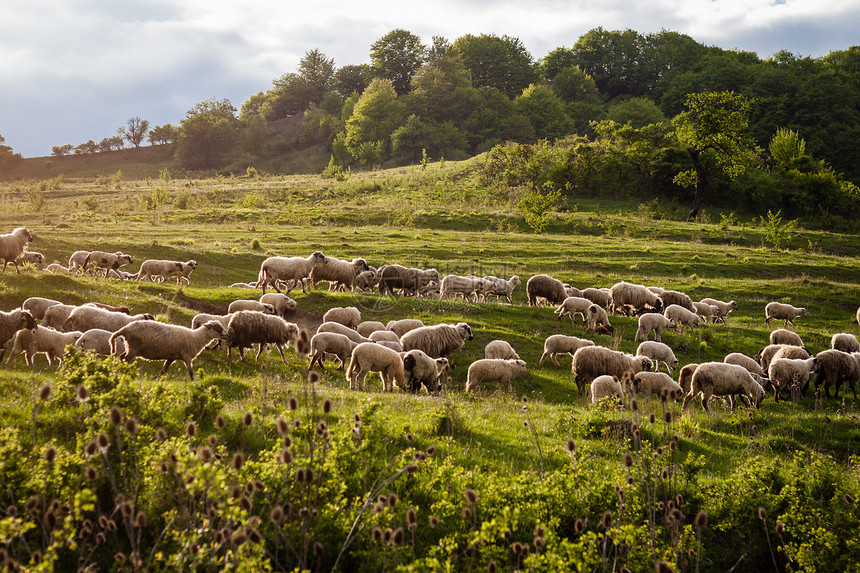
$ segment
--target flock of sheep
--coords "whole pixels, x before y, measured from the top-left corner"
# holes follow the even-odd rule
[[[380,293],[462,299],[476,302],[494,295],[512,302],[512,292],[522,281],[515,275],[510,278],[446,275],[440,279],[438,271],[391,264],[376,269],[360,258],[345,262],[317,251],[306,257],[270,257],[263,261],[255,283],[236,283],[232,287],[257,288],[263,292],[258,300],[237,300],[230,304],[226,315],[197,314],[189,327],[158,322],[149,314],[132,314],[130,309],[91,302],[77,307],[37,296],[26,300],[19,309],[0,313],[0,362],[14,337],[9,360],[23,353],[29,365],[37,353],[46,354],[50,365],[60,361],[67,344],[106,355],[164,361],[160,375],[175,361],[182,361],[193,380],[193,361],[205,348],[225,344],[229,358],[236,347],[244,361],[244,350],[258,344],[257,360],[267,345],[274,344],[286,364],[285,348],[292,346],[309,358],[309,370],[329,357],[336,358],[350,388],[363,390],[368,373],[379,372],[385,392],[397,387],[417,393],[423,385],[429,392],[441,391],[443,375],[451,369],[450,356],[475,337],[467,323],[426,325],[414,318],[388,322],[364,321],[357,307],[329,308],[313,336],[289,320],[298,306],[288,295],[293,289],[328,281],[330,290],[378,288]],[[860,342],[848,332],[833,335],[830,349],[811,355],[798,335],[784,328],[772,331],[769,342],[755,358],[732,352],[724,361],[685,365],[674,380],[674,370],[679,362],[671,348],[662,342],[661,334],[666,328],[693,329],[702,322],[722,323],[738,304],[709,299],[696,302],[683,292],[622,282],[607,288],[577,289],[543,273],[530,277],[525,286],[529,305],[552,304],[558,319],[579,317],[592,334],[613,334],[610,315],[638,316],[635,341],[642,340],[634,356],[595,344],[592,340],[559,334],[547,337],[539,365],[548,357],[557,367],[559,354],[571,355],[573,380],[581,392],[588,387],[594,404],[610,398],[626,401],[637,395],[658,395],[665,399],[684,399],[684,407],[699,395],[706,410],[711,396],[726,396],[734,408],[734,396],[743,396],[757,407],[771,388],[777,400],[786,393],[794,398],[804,393],[814,373],[816,388],[823,382],[825,397],[845,383],[855,392],[860,375]],[[133,262],[131,257],[120,252],[80,251],[73,254],[63,272],[93,272],[120,279],[189,281],[197,262],[147,260],[137,274],[126,273],[119,268]],[[526,364],[507,341],[493,340],[484,348],[484,357],[469,365],[465,392],[492,382],[513,391],[511,380],[526,372]],[[7,263],[21,262],[33,234],[21,227],[0,238],[0,259]],[[785,327],[806,314],[806,309],[775,302],[765,306],[766,323],[782,319]]]

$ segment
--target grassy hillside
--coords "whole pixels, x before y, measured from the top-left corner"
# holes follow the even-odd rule
[[[545,337],[557,332],[633,353],[636,318],[612,317],[614,336],[596,336],[543,308],[527,307],[524,286],[514,290],[514,305],[381,297],[376,293],[332,293],[319,288],[290,294],[299,302],[294,321],[311,331],[332,306],[358,306],[366,321],[416,317],[428,323],[467,321],[476,335],[457,355],[442,396],[386,394],[374,374],[365,392],[355,392],[331,365],[311,384],[306,374],[307,359],[291,351],[284,365],[276,351],[242,364],[218,351],[205,351],[195,362],[199,380],[190,383],[179,365],[157,380],[160,364],[144,362],[129,366],[72,356],[59,373],[38,357],[32,369],[20,357],[0,367],[7,388],[2,403],[5,504],[18,506],[17,518],[8,511],[4,541],[15,558],[32,564],[34,547],[61,565],[82,561],[133,569],[136,556],[149,569],[302,568],[317,570],[483,568],[553,570],[650,570],[661,559],[684,571],[847,570],[860,564],[857,460],[860,429],[854,396],[827,400],[809,393],[797,403],[766,400],[760,410],[689,407],[642,398],[636,408],[592,407],[572,382],[569,358],[537,366]],[[39,237],[29,246],[62,265],[75,249],[121,250],[134,256],[133,272],[147,257],[199,261],[190,286],[109,281],[26,269],[1,275],[0,309],[8,311],[34,295],[76,304],[96,300],[154,314],[160,320],[188,325],[195,312],[225,312],[229,301],[256,295],[226,285],[255,279],[261,261],[269,255],[306,255],[316,249],[345,260],[360,255],[374,266],[394,262],[448,273],[527,277],[543,271],[581,288],[626,280],[739,303],[727,323],[663,335],[683,364],[721,359],[732,351],[753,356],[769,339],[763,307],[773,299],[808,308],[795,327],[812,353],[827,348],[833,332],[860,333],[854,314],[860,301],[860,237],[798,230],[774,248],[774,230],[760,224],[689,224],[657,218],[672,206],[612,201],[570,202],[552,216],[546,233],[533,234],[519,212],[517,192],[483,188],[475,177],[478,161],[353,174],[343,181],[300,176],[193,179],[67,179],[0,186],[0,223],[5,230],[24,224]],[[507,339],[530,366],[511,396],[490,385],[465,396],[466,369],[491,339]],[[65,533],[51,533],[46,515],[54,498],[72,507],[59,512]],[[46,506],[30,518],[24,502],[33,495]],[[87,453],[102,431],[111,445]],[[120,426],[109,423],[112,405],[121,407]],[[91,534],[74,547],[67,541],[88,528]],[[80,384],[91,394],[85,402],[73,399]],[[48,401],[38,398],[46,383],[52,387]],[[398,497],[376,508],[378,495]],[[84,480],[90,466],[98,476]]]

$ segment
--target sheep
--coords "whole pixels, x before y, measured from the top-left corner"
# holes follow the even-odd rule
[[[586,346],[579,349],[574,353],[571,370],[574,375],[574,380],[580,393],[595,377],[606,374],[613,375],[621,379],[628,370],[635,373],[645,370],[650,372],[652,365],[650,358],[643,356],[634,356],[600,346]]]
[[[502,340],[494,340],[485,345],[484,357],[488,359],[519,359],[520,357],[510,344],[506,341]]]
[[[577,313],[585,323],[585,311],[594,304],[588,299],[580,297],[567,297],[558,307],[554,312],[559,320],[569,313],[572,324],[575,323],[574,318]]]
[[[608,375],[602,375],[594,379],[591,383],[590,389],[591,395],[591,404],[596,405],[607,399],[616,398],[619,404],[623,403],[624,395],[622,387],[617,377]]]
[[[63,274],[67,274],[70,272],[69,268],[61,265],[57,263],[51,263],[44,269],[48,272],[58,274],[62,273]]]
[[[25,249],[15,262],[21,264],[30,264],[37,267],[41,265],[44,261],[44,257],[42,253],[38,252],[32,252]]]
[[[177,360],[184,361],[189,379],[194,380],[193,361],[212,339],[226,339],[227,333],[219,321],[209,321],[193,330],[182,326],[152,321],[135,321],[124,326],[112,334],[110,338],[111,353],[119,356],[122,360],[129,361],[138,358],[149,360],[164,360],[164,364],[157,376],[163,376],[171,364]],[[121,338],[125,341],[125,351],[120,353],[117,341]]]
[[[689,328],[691,333],[694,333],[694,326],[700,324],[700,317],[694,312],[688,310],[681,306],[673,304],[667,307],[663,313],[665,317],[674,320],[680,332],[682,332],[685,325]]]
[[[148,313],[129,315],[125,313],[107,310],[94,306],[83,305],[72,310],[63,325],[62,330],[67,332],[77,330],[84,332],[93,328],[98,328],[114,332],[132,322],[141,321],[153,321],[154,317]],[[50,311],[59,305],[56,305],[46,312],[46,316]]]
[[[105,279],[109,269],[116,270],[125,265],[131,264],[133,261],[132,256],[124,254],[120,251],[113,253],[109,253],[102,251],[93,251],[88,253],[83,263],[82,267],[85,272],[91,262],[97,274],[99,269],[103,269]]]
[[[592,304],[586,309],[584,317],[588,328],[593,332],[600,334],[612,334],[615,330],[609,322],[607,311],[601,306],[594,304]]]
[[[718,321],[724,323],[727,316],[733,311],[738,309],[738,304],[734,301],[725,302],[707,297],[700,300],[700,302],[717,307],[718,311],[716,317],[713,317],[714,324]]]
[[[585,346],[595,346],[593,341],[560,334],[551,335],[545,339],[544,350],[539,360],[539,365],[543,364],[545,358],[549,357],[555,366],[560,366],[556,356],[561,353],[567,353],[572,357],[577,350]]]
[[[258,288],[257,283],[237,282],[238,283],[233,283],[227,288],[236,288],[249,289],[254,290]]]
[[[372,292],[374,288],[378,285],[379,278],[379,274],[378,270],[370,266],[369,266],[368,270],[362,272],[356,275],[351,284],[352,290],[362,290],[360,291],[368,290]]]
[[[343,370],[350,358],[352,351],[358,344],[358,343],[341,334],[330,332],[316,333],[311,339],[310,344],[310,351],[307,358],[311,359],[307,370],[312,370],[314,364],[318,363],[321,368],[324,368],[323,360],[326,354],[332,354],[339,360],[339,370]]]
[[[837,333],[832,336],[831,341],[831,349],[840,350],[847,353],[860,352],[860,342],[854,335],[847,333]]]
[[[478,384],[495,381],[498,381],[501,389],[502,385],[507,383],[509,393],[513,393],[511,379],[519,375],[526,373],[526,362],[519,359],[479,359],[470,364],[467,373],[467,380],[465,388],[466,393],[475,388]]]
[[[682,307],[692,312],[696,312],[692,299],[687,294],[673,290],[665,290],[658,295],[662,301],[664,309],[674,304]]]
[[[705,323],[709,321],[715,322],[719,316],[720,310],[719,308],[713,305],[701,302],[693,301],[694,312],[695,311]]]
[[[385,341],[390,342],[395,342],[399,343],[400,339],[396,333],[390,331],[384,330],[372,332],[368,337],[371,340],[375,342],[381,342]]]
[[[692,377],[699,365],[698,363],[691,363],[684,366],[680,369],[678,382],[682,389],[685,395],[688,394],[691,388],[691,383]]]
[[[231,302],[228,306],[228,313],[231,314],[241,311],[255,311],[270,315],[275,315],[276,313],[275,307],[271,304],[261,302],[257,300],[253,300],[240,299]]]
[[[74,345],[78,350],[87,351],[91,350],[100,355],[111,355],[110,338],[114,333],[103,329],[90,329],[82,334],[77,340]],[[118,354],[123,354],[125,351],[125,345],[122,338],[116,340],[116,349]],[[196,329],[196,326],[191,327]]]
[[[16,338],[8,360],[9,364],[18,355],[24,353],[27,366],[33,366],[33,357],[37,354],[44,353],[47,357],[49,366],[53,366],[56,360],[58,364],[62,363],[63,354],[67,346],[74,345],[83,333],[78,331],[64,333],[44,327],[38,326],[34,329],[25,329],[20,331]]]
[[[108,271],[107,278],[119,280],[136,280],[139,274],[133,274],[125,271],[109,269]]]
[[[119,306],[111,305],[99,302],[88,302],[81,306],[101,308],[100,309],[109,311],[122,313],[128,315],[132,314],[129,308],[125,306]]]
[[[448,356],[462,347],[466,340],[472,340],[474,336],[470,327],[467,323],[461,322],[455,325],[441,324],[419,327],[404,334],[400,340],[404,350],[420,349],[433,358]]]
[[[754,373],[760,376],[765,376],[764,371],[759,363],[753,359],[741,353],[731,353],[725,356],[724,361],[725,363],[734,364],[742,366],[752,373]]]
[[[613,314],[620,314],[628,305],[636,312],[644,310],[648,308],[653,308],[656,312],[660,312],[663,307],[662,301],[657,294],[642,285],[628,283],[623,281],[614,285],[610,288],[609,303],[609,311]]]
[[[638,372],[632,377],[625,377],[625,389],[630,396],[638,394],[645,396],[649,396],[653,394],[662,395],[664,391],[667,392],[666,398],[672,400],[680,399],[683,394],[682,387],[667,374],[660,372]]]
[[[386,325],[386,329],[394,332],[401,337],[406,333],[417,328],[425,326],[421,320],[417,319],[403,319],[399,320],[395,320],[389,321]]]
[[[775,396],[775,400],[779,401],[780,394],[782,389],[788,388],[793,397],[797,397],[808,384],[810,374],[815,370],[816,359],[814,356],[806,359],[775,358],[770,362],[768,370],[768,376],[774,388]]]
[[[375,343],[386,347],[396,351],[400,353],[404,352],[403,348],[399,341],[397,342],[389,340],[381,340],[379,341],[375,341]]]
[[[780,344],[797,346],[802,348],[806,347],[798,334],[792,331],[785,329],[776,329],[770,333],[769,338],[770,344]]]
[[[483,286],[480,292],[482,300],[486,301],[489,296],[496,295],[496,303],[503,296],[508,299],[509,304],[513,304],[512,295],[514,288],[521,284],[521,280],[517,275],[513,275],[510,279],[503,279],[490,275],[483,277]]]
[[[29,311],[20,309],[15,309],[7,313],[0,310],[0,362],[2,362],[6,349],[8,343],[16,333],[22,330],[31,330],[37,327],[36,321]]]
[[[78,307],[74,305],[60,304],[49,306],[45,311],[41,323],[42,326],[49,327],[58,330],[62,330],[65,322],[73,310]]]
[[[291,298],[281,293],[266,293],[259,298],[259,302],[265,305],[267,304],[273,307],[276,315],[285,319],[293,313],[297,307],[297,302]]]
[[[36,320],[42,320],[47,309],[55,305],[62,304],[58,301],[40,297],[30,297],[23,302],[21,306],[22,310],[28,310]]]
[[[825,397],[830,399],[829,386],[835,386],[834,398],[839,399],[839,389],[843,382],[850,386],[856,400],[856,386],[860,376],[860,358],[855,354],[851,354],[833,349],[820,351],[815,357],[815,379],[814,383],[817,389],[824,380]]]
[[[416,296],[424,298],[441,299],[441,287],[440,282],[435,280],[431,280],[426,284],[418,289]]]
[[[637,347],[636,356],[646,356],[650,358],[654,366],[654,372],[658,371],[660,366],[661,362],[665,365],[669,374],[673,376],[674,367],[678,365],[678,360],[669,346],[661,342],[655,341],[644,341]]]
[[[405,383],[405,375],[404,364],[398,352],[384,346],[371,342],[359,344],[353,349],[346,375],[350,389],[364,390],[366,375],[371,372],[380,372],[383,385],[383,391],[392,391],[395,385],[399,387]]]
[[[314,265],[309,275],[312,286],[316,287],[317,283],[324,281],[329,281],[329,290],[341,290],[351,287],[357,275],[370,269],[364,258],[355,258],[350,262],[330,256],[327,257],[328,263],[324,265]]]
[[[608,308],[610,290],[605,288],[597,288],[589,287],[581,291],[581,296],[591,301],[595,304],[605,309]]]
[[[374,331],[386,330],[386,326],[382,322],[376,321],[364,321],[357,325],[356,330],[361,336],[367,337]],[[399,340],[399,334],[398,337]]]
[[[278,348],[283,362],[287,363],[284,351],[284,346],[295,342],[299,335],[299,329],[297,325],[276,316],[255,311],[242,310],[234,313],[229,320],[226,339],[228,344],[228,358],[230,358],[232,348],[239,347],[240,360],[244,361],[244,349],[256,343],[260,345],[256,358],[258,362],[266,344],[273,344]]]
[[[558,305],[564,302],[569,295],[563,283],[557,279],[545,274],[538,274],[529,278],[526,284],[526,288],[529,306],[538,306],[538,299],[544,299],[549,304]]]
[[[4,262],[2,272],[5,272],[6,266],[10,263],[14,265],[19,275],[21,270],[18,267],[17,261],[21,256],[30,242],[35,238],[29,230],[24,227],[20,227],[13,230],[11,233],[0,235],[0,257]]]
[[[317,329],[316,333],[327,332],[333,332],[344,335],[357,343],[372,342],[370,339],[362,336],[355,330],[339,323],[335,322],[323,322]]]
[[[859,306],[856,313],[856,317],[855,317],[858,324],[859,326],[860,324],[860,308]]]
[[[479,294],[484,288],[484,280],[474,276],[462,276],[450,274],[442,278],[440,292],[440,298],[448,298],[458,295],[462,296],[464,301],[468,301],[473,297],[476,303],[478,300]]]
[[[334,307],[328,310],[323,316],[323,322],[336,322],[353,329],[355,329],[361,321],[361,313],[358,308],[352,306],[348,307]]]
[[[293,281],[292,285],[286,292],[287,296],[301,281],[302,287],[302,292],[306,293],[304,280],[309,277],[314,268],[328,263],[328,259],[321,251],[316,251],[306,258],[298,257],[283,257],[275,256],[267,258],[262,262],[259,277],[258,284],[262,289],[262,294],[266,294],[266,287],[270,285],[274,287],[277,292],[281,292],[278,281]]]
[[[708,411],[708,402],[711,396],[727,396],[733,411],[735,406],[734,396],[738,394],[747,396],[756,408],[760,407],[761,402],[765,397],[765,392],[761,385],[754,379],[753,375],[742,366],[720,362],[706,362],[698,366],[691,379],[691,388],[684,399],[682,408],[686,409],[688,405],[696,396],[701,394],[703,410]]]
[[[382,266],[379,270],[379,284],[378,286],[380,294],[393,294],[395,289],[402,289],[405,295],[416,295],[418,291],[432,281],[439,281],[439,274],[437,270],[432,268],[424,270],[416,268],[408,268],[398,264],[394,264]]]
[[[433,394],[442,390],[441,377],[443,373],[450,370],[450,364],[447,358],[442,357],[435,359],[418,349],[413,349],[403,354],[402,358],[404,366],[406,388],[416,394],[423,385],[429,393]]]
[[[222,323],[226,331],[226,329],[233,314],[217,315],[205,313],[199,313],[192,318],[191,328],[194,329],[212,320],[215,320]]]
[[[767,372],[771,360],[777,357],[783,358],[804,359],[810,356],[809,352],[803,348],[791,345],[769,345],[760,349],[756,357],[761,365],[763,371]]]
[[[183,279],[190,286],[190,273],[197,267],[197,262],[193,260],[182,262],[178,261],[149,259],[143,262],[137,275],[137,280],[148,280],[153,281],[151,277],[176,278],[178,286]]]
[[[87,258],[90,253],[89,251],[80,250],[74,252],[70,257],[68,261],[68,266],[69,272],[77,274],[79,270],[82,272],[84,271],[84,264]]]
[[[800,308],[787,304],[775,302],[767,303],[765,310],[766,314],[765,324],[769,324],[772,319],[783,319],[785,328],[789,323],[795,325],[794,320],[799,317],[807,318],[807,310],[804,308]]]
[[[652,330],[655,334],[655,341],[661,342],[662,338],[662,331],[665,329],[675,327],[676,321],[672,318],[667,317],[661,314],[653,313],[648,313],[641,315],[638,319],[638,327],[633,341],[647,340]]]

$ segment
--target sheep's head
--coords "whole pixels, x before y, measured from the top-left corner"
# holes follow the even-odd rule
[[[272,315],[276,314],[276,311],[274,305],[267,303],[261,303],[263,307],[263,313]]]
[[[470,326],[466,323],[458,323],[457,326],[458,330],[463,334],[465,340],[473,340],[474,336]]]
[[[197,262],[193,260],[190,260],[185,263],[185,264],[192,269],[195,269],[198,263]]]
[[[27,229],[23,227],[20,227],[13,230],[11,234],[15,236],[23,239],[28,242],[31,242],[35,240],[35,236]]]
[[[800,308],[799,311],[799,316],[805,318],[807,317],[807,312],[806,308]]]
[[[653,366],[651,359],[645,356],[638,356],[637,359],[639,360],[642,371],[649,372],[652,370]]]
[[[369,270],[369,267],[364,258],[357,258],[353,260],[353,266],[354,266],[361,271],[365,271]]]
[[[513,275],[509,281],[511,285],[516,286],[521,285],[521,280],[517,275]]]
[[[18,324],[19,330],[22,329],[32,330],[37,328],[36,322],[30,311],[24,310],[20,312],[19,322]]]
[[[318,251],[316,251],[310,256],[318,263],[322,264],[326,264],[328,263],[328,259],[324,256],[322,252]]]
[[[211,332],[213,336],[217,338],[222,340],[226,340],[228,335],[227,329],[217,320],[213,320],[205,322],[201,327]]]

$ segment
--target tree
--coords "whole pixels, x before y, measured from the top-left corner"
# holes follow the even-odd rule
[[[162,126],[155,126],[150,130],[148,138],[151,145],[167,144],[175,142],[179,136],[179,130],[177,127],[170,124],[166,124]]]
[[[562,137],[572,132],[573,128],[573,123],[567,114],[561,101],[545,84],[531,84],[515,101],[517,107],[531,122],[534,127],[536,136],[552,140]]]
[[[399,96],[409,92],[412,78],[425,60],[427,51],[419,37],[403,29],[397,29],[390,32],[372,44],[371,49],[372,66],[380,76],[389,80]]]
[[[459,53],[463,63],[470,72],[473,87],[493,87],[500,90],[511,98],[515,97],[537,79],[537,72],[531,55],[517,38],[483,34],[479,36],[468,35],[460,37],[454,42],[453,47]]]
[[[228,99],[219,100],[211,98],[196,105],[188,111],[180,126],[180,135],[177,143],[176,158],[188,169],[207,169],[222,166],[225,162],[228,154],[234,147],[240,123],[235,116],[236,110]]]
[[[21,155],[14,152],[12,147],[5,144],[5,138],[0,134],[0,165],[5,164],[13,160],[21,158]]]
[[[458,59],[448,56],[443,56],[423,66],[414,76],[412,82],[412,91],[407,97],[408,105],[413,113],[417,113],[426,120],[438,122],[463,120],[466,112],[466,104],[462,90],[472,88],[468,72]]]
[[[612,99],[620,95],[629,95],[636,96],[645,95],[655,83],[656,75],[652,63],[648,61],[646,53],[646,43],[643,37],[633,30],[617,31],[607,31],[599,27],[582,35],[573,48],[576,55],[576,64],[594,79],[601,93]]]
[[[347,98],[354,93],[361,94],[370,83],[373,78],[373,70],[368,64],[361,64],[359,65],[347,65],[340,68],[335,72],[334,81],[334,88],[343,98]]]
[[[273,81],[274,88],[266,93],[264,102],[259,106],[258,111],[269,121],[275,121],[303,113],[306,108],[321,97],[315,86],[296,73],[288,73]],[[243,117],[252,115],[249,110],[243,110]]]
[[[375,146],[379,155],[373,159],[383,159],[390,142],[390,137],[396,128],[400,126],[405,118],[405,105],[397,99],[397,94],[391,82],[385,79],[379,78],[373,80],[355,104],[352,114],[346,122],[345,144],[352,156],[357,158],[368,157],[366,153],[370,146]]]
[[[641,128],[647,125],[667,122],[667,119],[656,104],[648,98],[644,97],[637,97],[617,102],[608,108],[606,118],[622,125],[629,123],[636,128]]]
[[[688,95],[686,109],[672,120],[679,142],[684,146],[692,168],[675,176],[676,184],[688,186],[695,185],[696,194],[686,221],[691,220],[697,215],[713,173],[718,170],[733,179],[745,171],[746,167],[754,160],[759,150],[747,133],[751,101],[733,92],[702,92]]]
[[[779,128],[771,140],[768,149],[772,158],[777,165],[783,168],[789,168],[794,164],[803,159],[808,157],[806,153],[806,144],[804,139],[800,138],[797,132],[784,128]]]
[[[427,62],[432,62],[443,57],[450,57],[452,54],[452,45],[448,40],[448,39],[442,36],[432,36],[431,41],[431,45],[428,49],[427,54]]]
[[[65,156],[69,154],[74,150],[74,146],[70,144],[67,144],[59,146],[52,146],[52,156],[57,157],[61,157]]]
[[[326,58],[324,54],[317,49],[306,52],[299,65],[299,76],[317,92],[319,96],[311,103],[318,103],[324,95],[333,89],[334,77],[335,71],[334,60]]]
[[[571,49],[559,47],[552,51],[540,61],[538,65],[544,78],[548,80],[555,78],[562,70],[575,66],[577,61],[575,52]]]
[[[120,126],[117,130],[118,135],[129,142],[136,148],[142,143],[150,127],[150,121],[137,117],[129,118],[124,127]]]
[[[558,73],[551,77],[553,90],[559,98],[566,102],[578,102],[588,104],[596,104],[600,103],[600,95],[596,84],[593,79],[578,66],[575,65],[562,68]]]

